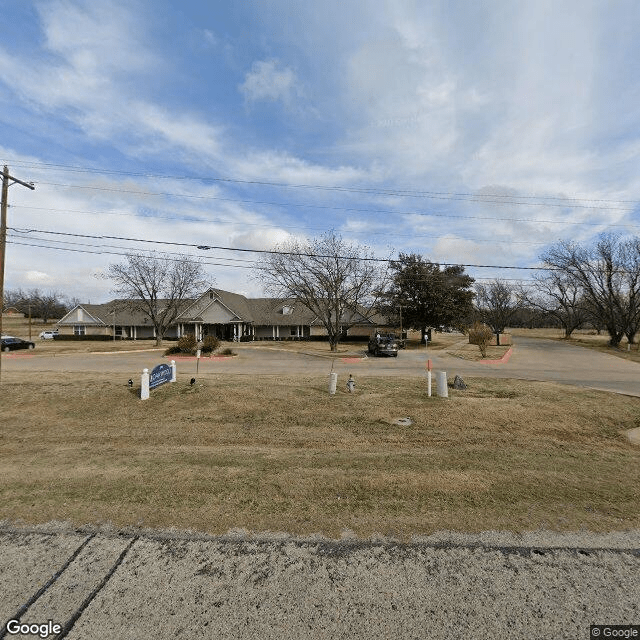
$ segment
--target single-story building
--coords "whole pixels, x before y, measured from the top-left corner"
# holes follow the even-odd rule
[[[248,298],[242,295],[210,287],[197,299],[184,301],[175,322],[170,326],[164,337],[170,339],[193,333],[199,341],[208,334],[227,341],[278,340],[295,340],[326,337],[327,333],[319,317],[298,301],[272,298]],[[130,339],[156,338],[154,328],[143,310],[143,303],[139,300],[114,300],[103,304],[79,304],[69,312],[57,323],[60,334],[82,336],[99,335]],[[351,325],[343,331],[343,338],[368,336],[375,328],[385,326],[386,320],[378,314],[367,318],[364,311],[360,314],[351,314],[345,318],[345,325]]]

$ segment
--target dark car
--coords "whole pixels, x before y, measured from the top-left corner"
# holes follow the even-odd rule
[[[376,356],[385,356],[398,357],[398,341],[394,335],[375,334],[370,339],[368,345],[368,352]]]
[[[2,351],[7,352],[12,350],[25,349],[34,349],[36,345],[32,342],[28,341],[18,338],[9,336],[3,336],[1,339],[1,345]]]

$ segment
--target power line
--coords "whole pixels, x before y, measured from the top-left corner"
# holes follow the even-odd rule
[[[23,233],[36,233],[74,237],[96,239],[100,240],[104,239],[177,246],[213,249],[223,251],[241,252],[276,255],[285,255],[322,258],[352,259],[348,256],[340,256],[276,250],[266,250],[204,245],[171,241],[153,240],[118,236],[79,234],[36,229],[29,229],[11,228],[11,230]],[[453,263],[437,262],[443,266],[458,266],[474,268],[489,268],[539,271],[540,270],[554,270],[546,267],[525,267],[506,265],[488,265]],[[356,260],[387,263],[396,261],[388,258],[365,257],[359,256]]]
[[[572,221],[562,220],[544,220],[532,218],[519,218],[488,216],[468,216],[445,213],[412,211],[403,211],[319,205],[302,203],[284,203],[212,197],[209,199],[228,201],[240,203],[263,204],[294,208],[301,207],[352,212],[357,213],[390,214],[407,216],[437,217],[454,219],[475,220],[484,220],[510,222],[520,222],[544,224],[603,226],[603,222]],[[48,211],[53,213],[107,215],[117,215],[141,218],[166,219],[187,222],[195,218],[194,222],[216,222],[241,225],[314,230],[323,230],[319,228],[289,225],[273,225],[243,222],[238,222],[216,218],[204,218],[187,215],[183,218],[176,216],[151,216],[109,211],[97,211],[58,209],[46,207],[35,207],[28,205],[12,205],[12,208],[18,208]],[[640,229],[640,225],[608,223],[607,227],[635,228]],[[367,231],[350,231],[350,233],[372,233]],[[383,235],[387,232],[373,232],[377,235]],[[414,233],[406,237],[416,237]],[[141,193],[136,191],[131,193]]]
[[[14,240],[7,240],[7,244],[41,248],[60,251],[65,251],[77,253],[85,253],[97,255],[107,255],[128,256],[132,252],[98,251],[94,251],[55,246],[43,245],[31,243],[17,242]],[[201,260],[201,264],[209,266],[213,266],[248,269],[254,269],[254,266],[249,266],[233,264],[223,264],[206,260]],[[165,259],[181,263],[182,259],[176,258],[169,258],[165,252],[159,252],[155,250],[146,250],[145,254],[148,252],[161,254],[156,256],[152,255],[148,255],[148,259],[159,260]],[[521,283],[536,282],[532,279],[522,278],[508,278],[500,277],[501,281],[519,282]],[[495,268],[488,265],[473,265],[437,263],[442,266],[461,266],[465,267],[472,266]],[[472,277],[475,282],[491,282],[496,278]],[[547,267],[534,268],[537,270],[552,270]],[[517,267],[494,267],[497,268],[519,268]],[[79,246],[84,246],[95,247],[95,245],[81,245]],[[419,282],[429,282],[426,280],[416,280]],[[169,252],[168,255],[181,255]],[[187,256],[190,257],[197,258],[197,256]],[[217,258],[225,260],[225,258]]]
[[[390,195],[395,196],[454,199],[461,198],[485,198],[532,200],[554,200],[559,202],[559,206],[568,206],[561,203],[578,202],[629,204],[640,204],[639,200],[619,200],[536,195],[429,191],[420,191],[405,189],[382,189],[362,187],[346,187],[335,185],[297,184],[223,177],[176,175],[101,169],[62,164],[13,161],[13,165],[35,168],[49,168],[56,169],[66,172],[105,175],[120,175],[124,176],[185,181],[189,180],[203,182],[217,182],[247,185],[269,186],[287,188],[321,190],[378,195]],[[530,204],[528,203],[516,202],[512,204]],[[592,207],[596,208],[617,208],[615,207]],[[544,206],[546,203],[534,203]]]
[[[42,248],[60,251],[65,251],[77,253],[85,253],[99,255],[112,255],[127,256],[132,252],[125,253],[123,252],[107,251],[100,250],[98,251],[94,251],[79,249],[75,249],[63,247],[54,247],[38,244],[17,242],[14,240],[7,240],[7,244],[18,245]],[[223,264],[212,262],[204,260],[202,264],[213,266],[230,267],[234,268],[253,269],[251,266]],[[174,258],[158,256],[148,256],[149,258],[158,260],[165,259],[178,262],[183,261],[177,258]]]
[[[525,196],[520,200],[490,200],[480,196],[460,197],[454,194],[448,195],[428,195],[426,191],[423,195],[399,192],[373,191],[371,193],[379,195],[409,197],[442,200],[475,202],[487,204],[516,205],[603,210],[633,211],[635,207],[596,206],[564,203],[542,202],[524,202]],[[162,192],[144,191],[111,187],[101,187],[93,185],[80,185],[52,182],[38,181],[40,185],[118,193],[126,193],[139,195],[188,198],[206,200],[228,200],[222,197]],[[327,190],[368,193],[368,190],[344,189],[337,187],[326,187]],[[277,205],[277,203],[254,201],[248,201],[258,204],[270,204]],[[314,186],[308,188],[323,189],[325,187]],[[283,205],[287,206],[313,206],[311,205]],[[227,199],[232,201],[243,202],[243,200]],[[358,211],[358,209],[347,209],[346,210]],[[271,184],[257,182],[254,184]],[[280,185],[284,187],[293,185]],[[302,187],[305,185],[296,185]]]

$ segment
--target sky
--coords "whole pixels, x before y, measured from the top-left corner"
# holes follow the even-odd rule
[[[312,238],[334,229],[347,241],[369,247],[380,259],[415,252],[434,262],[473,265],[465,268],[474,278],[530,279],[535,271],[500,267],[537,267],[544,249],[563,239],[589,244],[603,232],[638,235],[640,218],[640,4],[633,0],[610,3],[590,1],[324,0],[248,0],[239,3],[187,0],[25,0],[3,4],[0,28],[0,161],[18,179],[36,184],[34,192],[15,183],[9,190],[5,288],[57,291],[83,302],[99,303],[113,298],[113,284],[104,276],[109,266],[133,251],[181,253],[201,258],[214,286],[250,296],[265,295],[252,267],[262,254],[229,249],[269,250],[293,238]]]

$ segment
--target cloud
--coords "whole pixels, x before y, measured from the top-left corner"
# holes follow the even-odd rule
[[[294,95],[298,92],[295,74],[291,68],[281,66],[277,60],[254,61],[251,71],[246,74],[244,82],[238,87],[245,99],[249,103],[260,101],[281,101],[286,104],[290,103]]]

